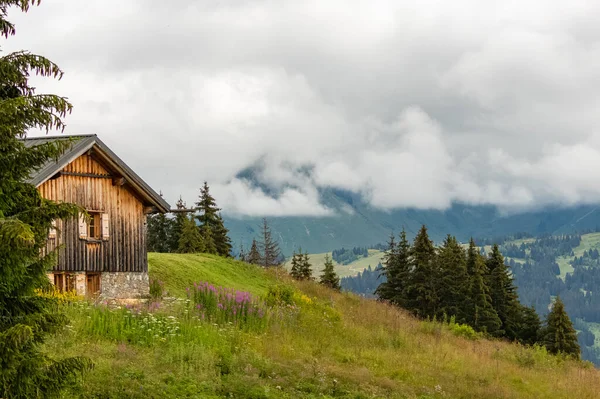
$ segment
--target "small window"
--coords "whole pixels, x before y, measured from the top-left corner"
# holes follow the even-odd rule
[[[54,284],[56,288],[59,292],[70,292],[75,290],[75,276],[70,273],[58,273],[54,275]]]
[[[97,212],[89,212],[90,218],[88,225],[88,230],[87,235],[88,239],[101,239],[101,213]]]

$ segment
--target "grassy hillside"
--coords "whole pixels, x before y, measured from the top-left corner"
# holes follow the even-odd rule
[[[600,249],[600,233],[591,233],[589,234],[585,234],[581,236],[581,244],[577,247],[573,249],[574,256],[581,257],[585,251],[589,251],[591,249]],[[560,277],[564,280],[567,273],[572,273],[574,270],[571,264],[574,258],[569,256],[562,256],[557,258],[556,262],[557,262],[560,268],[561,272]]]
[[[335,268],[337,274],[341,277],[353,276],[357,274],[370,266],[374,269],[382,259],[384,253],[382,251],[370,249],[369,251],[369,256],[357,259],[357,260],[346,265],[340,264],[334,261],[333,261]],[[331,257],[331,252],[325,252],[327,253],[309,254],[310,262],[313,267],[313,273],[315,276],[319,276],[324,268],[325,256],[328,255]],[[285,263],[285,267],[289,270],[291,267],[291,260],[289,260]]]
[[[458,336],[461,330],[435,323],[417,321],[400,310],[349,294],[335,293],[312,282],[298,283],[269,271],[212,256],[150,254],[150,276],[164,280],[165,287],[170,293],[181,294],[194,282],[201,280],[243,289],[263,298],[271,286],[287,287],[293,294],[286,303],[264,302],[264,323],[245,324],[206,320],[187,301],[163,302],[157,310],[138,314],[125,309],[113,309],[80,302],[64,306],[72,322],[68,329],[48,342],[45,349],[54,356],[86,353],[96,364],[95,370],[86,376],[82,387],[68,394],[66,398],[418,398],[595,398],[600,390],[600,373],[585,364],[561,360],[540,350],[527,349],[510,344]]]

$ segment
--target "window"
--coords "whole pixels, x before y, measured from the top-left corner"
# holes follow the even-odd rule
[[[75,276],[70,273],[58,273],[54,275],[54,284],[56,288],[59,292],[70,292],[75,290]]]
[[[87,238],[90,239],[101,239],[101,213],[97,212],[88,212],[90,216],[90,219],[88,223],[88,227]]]
[[[104,240],[108,240],[110,228],[109,227],[109,214],[98,211],[94,211],[88,210],[89,219],[82,214],[80,214],[79,221],[79,238],[83,240],[93,241]]]

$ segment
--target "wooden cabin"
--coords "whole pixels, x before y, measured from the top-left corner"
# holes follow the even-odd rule
[[[26,146],[35,146],[53,140],[71,140],[71,146],[58,160],[47,163],[30,178],[30,182],[36,186],[43,197],[54,201],[74,203],[86,209],[89,218],[82,214],[76,219],[56,222],[48,237],[47,251],[58,248],[58,262],[48,276],[59,290],[74,290],[80,295],[98,295],[105,298],[138,298],[148,295],[149,285],[146,243],[146,214],[169,211],[169,204],[153,190],[95,135],[75,136],[42,137],[23,139]]]

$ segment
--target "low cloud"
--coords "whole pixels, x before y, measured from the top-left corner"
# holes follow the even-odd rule
[[[600,137],[598,128],[600,73],[600,4],[589,2],[555,2],[531,1],[526,4],[460,0],[447,5],[432,1],[360,1],[350,4],[340,1],[185,1],[177,5],[154,1],[55,0],[32,9],[27,15],[11,10],[10,19],[16,23],[18,35],[5,41],[3,52],[27,49],[56,61],[67,73],[61,83],[34,77],[38,91],[66,95],[76,107],[67,120],[67,134],[96,133],[172,204],[181,194],[188,203],[194,202],[203,181],[207,179],[224,211],[233,215],[273,216],[296,215],[327,216],[345,211],[322,205],[319,190],[334,187],[356,193],[373,206],[387,210],[407,206],[442,209],[455,202],[496,205],[510,211],[553,205],[593,204],[600,200]],[[238,175],[254,166],[253,180],[244,180]]]

